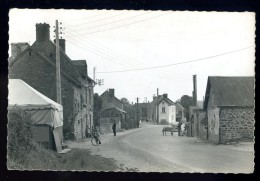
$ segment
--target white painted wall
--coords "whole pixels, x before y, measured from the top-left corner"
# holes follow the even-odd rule
[[[159,104],[159,121],[160,123],[162,119],[164,119],[169,123],[177,122],[176,121],[176,107],[175,105],[171,105],[169,106],[167,102],[163,101]],[[162,108],[165,107],[165,113],[162,112]]]

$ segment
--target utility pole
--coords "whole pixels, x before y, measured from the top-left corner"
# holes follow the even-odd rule
[[[158,106],[159,98],[159,88],[157,88],[157,106],[156,104],[157,112],[156,116],[157,114],[157,124],[159,124],[159,104]]]
[[[94,67],[93,70],[93,80],[96,81],[95,79],[95,75],[96,67]]]
[[[139,112],[138,108],[139,98],[137,96],[137,105],[136,103],[137,107],[137,127],[139,127]]]
[[[61,93],[61,85],[60,68],[60,56],[59,39],[59,24],[57,19],[56,21],[56,27],[55,31],[56,39],[56,90],[57,96],[56,94],[57,103],[62,104]]]

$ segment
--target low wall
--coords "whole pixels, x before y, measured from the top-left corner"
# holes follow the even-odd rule
[[[100,128],[101,134],[105,134],[113,132],[112,127],[113,123],[111,122],[111,118],[100,118]],[[116,122],[116,129],[118,132],[121,128],[121,122],[119,117],[113,117],[113,118]]]

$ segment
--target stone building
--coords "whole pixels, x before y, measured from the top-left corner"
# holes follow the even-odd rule
[[[103,93],[100,96],[100,97],[102,100],[102,109],[104,109],[116,107],[123,110],[123,102],[121,101],[116,97],[115,96],[115,91],[114,89],[111,89],[107,90]]]
[[[100,95],[100,97],[102,101],[102,109],[100,112],[100,114],[99,123],[102,131],[103,129],[105,134],[106,133],[112,132],[112,125],[114,121],[115,121],[117,125],[117,129],[121,129],[125,127],[126,123],[126,113],[123,109],[123,102],[121,101],[116,97],[115,96],[115,90],[113,89],[109,89]]]
[[[254,96],[254,77],[208,77],[207,87],[206,89],[204,105],[204,110],[206,110],[207,126],[207,136],[209,140],[215,143],[225,143],[234,141],[245,140],[252,140],[254,137]]]
[[[64,135],[71,133],[78,140],[85,137],[88,126],[89,128],[93,123],[93,91],[94,81],[88,76],[86,60],[71,60],[66,53],[65,48],[65,39],[59,39],[60,49],[60,58],[61,86],[62,104],[64,112],[63,119],[64,125],[63,129]],[[11,50],[12,54],[9,60],[9,79],[21,79],[38,91],[52,100],[56,101],[56,46],[50,39],[50,28],[49,24],[40,24],[36,24],[36,41],[31,46],[26,43],[19,43],[11,44]]]

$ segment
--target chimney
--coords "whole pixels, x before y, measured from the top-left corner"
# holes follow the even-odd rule
[[[194,106],[197,106],[197,79],[196,75],[193,75],[193,102]]]
[[[30,46],[27,42],[23,42],[21,43],[11,43],[11,58],[13,59],[15,58],[25,50],[26,48]]]
[[[114,89],[109,89],[109,93],[110,97],[113,97],[114,95]]]
[[[59,45],[61,49],[65,52],[65,39],[59,39]],[[54,43],[56,44],[56,39],[54,39]]]
[[[163,98],[167,98],[168,96],[168,94],[163,94]]]
[[[45,41],[49,41],[50,39],[50,28],[49,24],[43,23],[44,24],[40,23],[38,24],[36,24],[36,41],[41,42]]]

